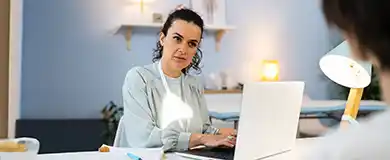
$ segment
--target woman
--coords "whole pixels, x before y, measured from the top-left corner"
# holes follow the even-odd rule
[[[199,48],[204,28],[204,23],[200,16],[191,10],[180,7],[169,15],[161,31],[153,59],[153,64],[141,67],[135,67],[128,71],[124,83],[123,88],[124,112],[118,132],[115,146],[128,147],[162,147],[166,151],[177,151],[184,150],[201,145],[215,147],[219,146],[232,147],[235,145],[235,130],[230,128],[218,129],[211,126],[200,80],[196,77],[189,74],[190,70],[200,71],[199,65],[203,54]]]
[[[390,1],[386,0],[323,0],[323,9],[325,17],[330,24],[340,28],[351,48],[353,56],[358,59],[372,62],[373,66],[379,70],[380,84],[384,100],[388,105],[390,102],[390,13]],[[324,138],[311,154],[308,159],[323,160],[384,160],[390,159],[390,154],[389,150],[390,146],[390,111],[386,111],[372,117],[356,126],[350,126],[345,131],[344,129],[333,133]]]

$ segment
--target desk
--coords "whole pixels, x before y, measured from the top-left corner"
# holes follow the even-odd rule
[[[307,160],[303,158],[305,157],[303,156],[307,155],[310,150],[320,138],[308,138],[304,139],[298,139],[296,145],[292,151],[287,152],[283,154],[278,155],[265,159],[268,160]]]
[[[131,160],[130,158],[125,155],[112,154],[108,153],[94,152],[75,152],[73,153],[68,153],[48,154],[43,154],[37,156],[39,157],[35,160]],[[177,155],[173,154],[168,154],[167,156],[168,160],[189,160],[189,159],[181,157]]]
[[[38,155],[38,159],[36,160],[106,160],[110,159],[121,160],[129,160],[129,158],[124,155],[117,155],[104,153],[94,152],[77,152],[73,153],[69,153],[47,154],[42,154]],[[318,138],[310,138],[306,139],[298,139],[296,145],[292,151],[279,155],[268,158],[265,160],[302,160],[301,158],[311,147],[318,139]],[[178,156],[174,154],[168,154],[167,156],[168,160],[189,160],[189,159]]]

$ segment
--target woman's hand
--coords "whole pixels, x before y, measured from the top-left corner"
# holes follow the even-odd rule
[[[232,136],[218,135],[204,135],[203,137],[202,135],[201,142],[202,144],[208,147],[234,147],[236,143],[236,137]]]
[[[237,133],[237,131],[235,129],[231,128],[221,128],[218,133],[220,135],[228,136],[232,136],[236,137]]]

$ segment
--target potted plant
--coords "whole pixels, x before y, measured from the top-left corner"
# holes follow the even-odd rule
[[[102,135],[104,139],[104,143],[108,145],[113,145],[116,133],[119,123],[120,118],[123,116],[123,107],[121,107],[117,105],[112,101],[110,101],[102,110],[101,112],[103,117],[103,121],[105,126],[104,128],[105,128]]]

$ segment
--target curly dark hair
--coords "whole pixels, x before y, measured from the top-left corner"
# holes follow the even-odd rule
[[[165,35],[167,35],[168,29],[171,27],[172,23],[176,20],[182,20],[193,23],[199,27],[200,27],[201,31],[201,38],[203,37],[204,25],[204,23],[201,17],[195,12],[189,9],[184,8],[182,9],[178,9],[174,11],[170,14],[169,15],[160,32],[161,33]],[[195,70],[198,74],[201,73],[201,69],[200,65],[203,55],[202,51],[198,48],[197,47],[197,52],[193,58],[192,61],[189,66],[183,69],[182,68],[182,73],[187,74],[188,74],[189,70],[191,69]],[[163,51],[163,47],[158,40],[156,44],[156,49],[154,49],[153,57],[152,61],[155,62],[161,59],[162,57]]]
[[[367,59],[369,54],[373,55],[379,62],[379,66],[382,71],[390,69],[390,0],[322,0],[322,8],[326,19],[329,24],[337,27],[345,33],[352,35],[357,40],[358,46],[362,52],[362,55],[360,55],[363,59]]]

